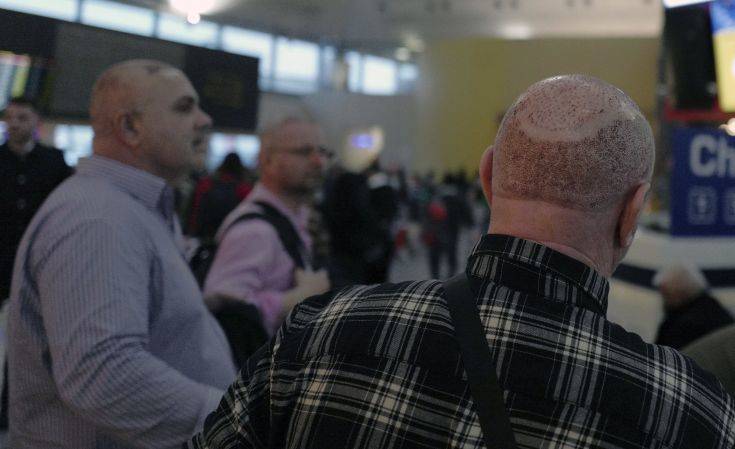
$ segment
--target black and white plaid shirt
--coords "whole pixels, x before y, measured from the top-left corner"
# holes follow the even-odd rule
[[[485,235],[469,259],[467,272],[478,295],[477,304],[502,385],[516,439],[520,448],[697,448],[732,448],[735,444],[735,404],[715,378],[673,349],[649,344],[606,319],[608,281],[586,265],[534,242],[507,236]],[[484,443],[460,358],[441,283],[434,280],[390,285],[360,286],[306,300],[292,313],[269,347],[262,348],[249,362],[214,413],[207,420],[204,431],[188,447],[213,449],[252,448],[482,448]]]

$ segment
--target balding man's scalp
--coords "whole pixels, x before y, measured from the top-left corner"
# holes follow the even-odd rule
[[[167,70],[179,71],[175,67],[160,61],[140,59],[142,60],[130,60],[113,65],[100,75],[93,87],[90,104],[90,117],[96,135],[102,136],[110,132],[115,114],[122,110],[128,112],[133,111],[145,100],[144,96],[139,94],[140,90],[149,77],[158,75]]]
[[[309,126],[316,126],[316,123],[310,120],[294,116],[290,116],[268,124],[259,132],[260,146],[260,152],[261,156],[266,156],[272,153],[276,147],[280,144],[279,139],[283,138],[283,135],[289,127],[302,125]]]
[[[653,135],[648,124],[635,103],[620,90],[598,79],[578,75],[551,78],[537,83],[529,88],[508,111],[501,125],[495,145],[493,191],[499,196],[548,202],[564,207],[591,211],[604,209],[614,204],[633,187],[651,177],[654,155]]]

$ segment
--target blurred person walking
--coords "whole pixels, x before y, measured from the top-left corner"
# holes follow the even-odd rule
[[[444,177],[442,184],[437,187],[437,192],[427,208],[425,222],[426,241],[429,251],[429,263],[432,277],[439,279],[441,274],[442,261],[446,259],[449,277],[457,274],[457,256],[458,244],[462,228],[472,226],[472,213],[466,197],[466,193],[460,184],[459,179],[449,174]]]
[[[253,185],[247,181],[247,169],[242,163],[238,153],[231,152],[226,155],[223,161],[213,175],[202,177],[195,187],[191,202],[191,207],[188,218],[187,234],[205,241],[213,240],[217,231],[226,217],[253,190]]]
[[[355,147],[348,144],[341,154],[341,159],[326,182],[323,206],[324,217],[331,240],[330,271],[334,285],[338,288],[354,284],[365,284],[385,282],[394,250],[392,226],[398,211],[397,194],[388,181],[388,177],[379,168],[377,159],[382,147],[368,148]]]
[[[196,149],[212,121],[199,107],[197,94],[183,72],[159,61],[134,60],[113,65],[98,78],[92,92],[90,115],[94,131],[93,156],[79,162],[77,172],[50,195],[30,224],[20,245],[13,276],[9,313],[10,447],[17,449],[64,448],[86,449],[169,448],[177,447],[203,425],[206,415],[217,406],[225,387],[236,375],[224,334],[204,305],[199,289],[182,254],[180,227],[174,209],[173,185],[192,168]]]
[[[297,306],[272,342],[253,356],[190,447],[211,449],[265,447],[332,448],[482,447],[647,449],[651,448],[730,449],[735,445],[735,402],[712,375],[672,348],[648,344],[606,318],[610,277],[632,244],[653,171],[654,145],[651,129],[635,103],[620,90],[600,80],[580,75],[550,78],[531,86],[507,112],[493,146],[482,155],[480,170],[484,193],[493,210],[490,226],[469,257],[465,273],[444,283],[434,280],[354,287],[311,298]]]
[[[700,338],[722,327],[733,324],[733,316],[709,293],[707,281],[701,271],[695,267],[688,264],[676,264],[658,271],[653,280],[653,285],[657,287],[662,297],[664,308],[664,319],[659,327],[656,340],[656,344],[668,346],[680,349]]]

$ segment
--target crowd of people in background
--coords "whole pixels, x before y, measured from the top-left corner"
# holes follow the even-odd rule
[[[487,419],[488,392],[477,388],[449,293],[459,284],[478,320],[491,371],[481,374],[499,390],[500,416],[511,432],[503,447],[646,448],[735,448],[733,317],[709,291],[698,269],[678,266],[663,271],[652,281],[662,294],[666,314],[654,346],[606,319],[609,279],[630,248],[650,184],[654,158],[653,133],[636,104],[624,93],[601,80],[579,75],[554,77],[534,84],[507,110],[495,143],[484,152],[477,175],[454,169],[441,173],[411,174],[405,167],[381,166],[378,155],[347,166],[326,147],[319,124],[306,117],[287,117],[261,126],[258,167],[246,167],[234,152],[211,174],[202,165],[212,124],[186,74],[167,63],[137,59],[110,66],[91,87],[90,119],[94,130],[93,154],[71,171],[57,150],[39,144],[33,132],[40,118],[31,101],[13,99],[4,111],[9,137],[0,149],[1,295],[8,300],[8,352],[2,410],[8,414],[12,448],[203,448],[287,447],[338,448],[489,447],[497,421]],[[434,279],[387,284],[396,257],[408,264],[423,264]],[[463,233],[478,242],[464,265]]]

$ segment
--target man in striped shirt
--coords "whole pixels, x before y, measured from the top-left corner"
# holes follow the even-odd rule
[[[76,173],[50,195],[30,224],[21,243],[14,270],[8,319],[10,408],[10,447],[17,449],[65,448],[74,449],[170,448],[179,446],[201,427],[207,414],[213,410],[236,373],[224,334],[207,310],[181,250],[179,225],[174,214],[172,183],[187,172],[211,119],[199,107],[197,95],[184,73],[164,63],[144,60],[119,63],[102,74],[93,88],[90,116],[94,130],[93,156],[80,162]]]
[[[735,444],[735,403],[713,376],[673,349],[649,344],[606,319],[609,278],[633,242],[637,219],[645,201],[654,162],[654,144],[651,130],[635,103],[621,91],[598,79],[578,75],[555,77],[532,85],[507,112],[494,144],[483,156],[479,172],[492,213],[490,228],[469,257],[466,272],[474,296],[465,298],[477,305],[518,448],[691,449],[731,449]],[[256,352],[190,447],[213,449],[280,447],[305,448],[482,448],[484,440],[440,281],[419,281],[394,285],[360,286],[308,299],[296,307],[271,344]]]

